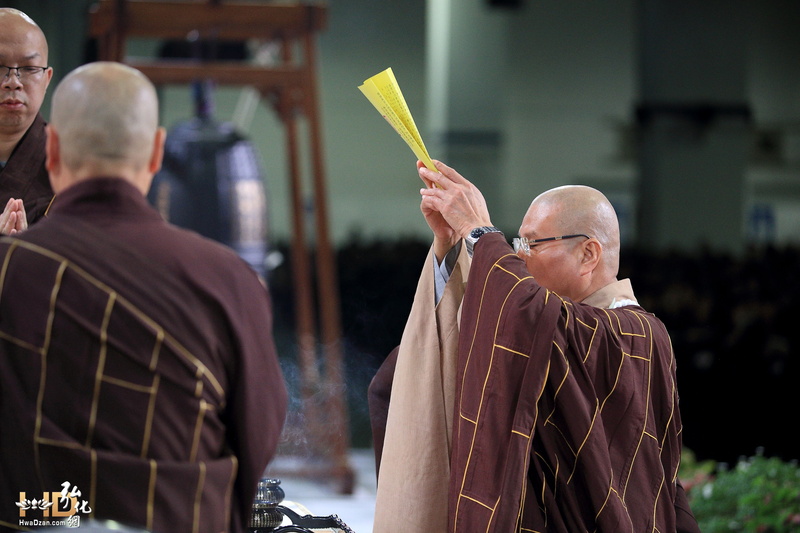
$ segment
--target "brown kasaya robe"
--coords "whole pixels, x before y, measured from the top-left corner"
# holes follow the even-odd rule
[[[287,394],[271,334],[272,320],[269,294],[253,270],[230,249],[188,231],[167,225],[136,188],[119,179],[97,178],[76,184],[60,194],[46,218],[19,236],[0,238],[0,498],[0,529],[14,529],[67,512],[84,519],[108,519],[157,532],[242,532],[247,527],[257,482],[276,450],[286,412]],[[49,509],[21,509],[15,503],[34,500],[56,501]],[[65,482],[72,499],[59,500]]]
[[[677,477],[681,446],[681,427],[673,356],[668,334],[659,320],[635,304],[608,310],[612,298],[597,307],[562,299],[538,285],[499,234],[487,234],[477,243],[462,308],[456,375],[453,384],[433,380],[434,386],[455,388],[455,413],[448,473],[430,472],[449,488],[448,504],[430,506],[429,491],[415,499],[413,482],[405,483],[403,473],[416,471],[417,454],[431,461],[424,442],[392,442],[392,414],[407,412],[402,428],[413,423],[411,408],[390,404],[378,485],[379,498],[384,478],[392,479],[386,497],[376,503],[376,533],[403,531],[406,515],[423,516],[433,524],[442,524],[440,513],[448,513],[446,524],[432,528],[439,531],[468,532],[680,531],[699,532]],[[403,345],[412,334],[406,327],[392,384],[392,370],[382,368],[370,387],[372,401],[391,385],[391,400],[414,401],[414,392],[429,387],[427,374],[419,372],[409,394],[401,391]],[[410,350],[413,365],[435,367],[430,357],[441,357],[440,365],[448,365],[451,355]],[[386,454],[391,445],[407,450],[405,454]],[[431,415],[417,411],[423,421]],[[428,406],[434,414],[440,406]]]
[[[48,173],[45,167],[45,148],[46,136],[45,127],[46,123],[41,114],[37,114],[32,124],[15,148],[5,166],[0,171],[0,213],[10,198],[22,199],[26,212],[26,218],[29,225],[34,224],[44,216],[54,196],[50,183]]]
[[[686,510],[680,501],[676,505],[682,429],[678,401],[675,361],[669,336],[662,322],[636,304],[608,310],[565,300],[538,285],[500,235],[489,235],[477,244],[462,311],[457,388],[457,420],[454,438],[449,510],[451,531],[593,531],[614,532],[675,531]]]

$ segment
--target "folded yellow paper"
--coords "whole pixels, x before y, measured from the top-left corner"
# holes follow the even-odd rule
[[[391,68],[387,69],[371,77],[358,87],[367,98],[408,145],[417,157],[428,168],[435,171],[437,170],[432,162],[406,102]]]

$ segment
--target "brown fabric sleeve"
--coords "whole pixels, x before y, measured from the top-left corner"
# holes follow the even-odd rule
[[[368,403],[376,465],[376,476],[378,475],[383,448],[393,378],[400,346],[394,348],[384,361],[373,378],[368,388]]]
[[[675,504],[676,519],[677,533],[701,533],[697,522],[691,510],[685,490],[680,481],[677,481]]]

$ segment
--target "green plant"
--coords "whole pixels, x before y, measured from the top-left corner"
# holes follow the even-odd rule
[[[800,469],[796,461],[787,462],[777,458],[768,458],[758,454],[752,457],[742,459],[731,469],[722,464],[705,480],[697,483],[687,489],[691,507],[703,533],[730,533],[737,532],[760,533],[777,533],[800,532]]]

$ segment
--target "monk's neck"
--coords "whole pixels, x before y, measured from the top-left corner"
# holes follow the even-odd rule
[[[24,132],[17,135],[0,135],[0,161],[4,161],[7,162],[19,142],[24,135]]]

